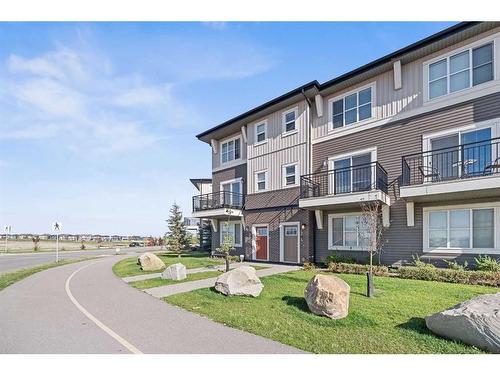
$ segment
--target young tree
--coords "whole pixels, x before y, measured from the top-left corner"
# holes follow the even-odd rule
[[[369,255],[369,271],[367,274],[367,296],[372,298],[374,293],[373,282],[373,257],[381,252],[383,247],[382,236],[384,229],[382,215],[382,206],[379,200],[373,201],[361,202],[360,228],[360,234],[362,235],[362,239],[367,248]]]
[[[232,251],[234,251],[234,240],[233,236],[229,232],[229,224],[232,212],[232,209],[226,209],[228,215],[227,220],[224,224],[224,229],[225,234],[223,236],[223,240],[221,246],[217,250],[224,254],[225,263],[226,267],[226,272],[230,271],[230,264],[229,257]]]
[[[185,228],[182,216],[182,212],[180,210],[180,206],[174,203],[170,210],[170,216],[167,221],[168,225],[168,232],[166,236],[167,240],[166,240],[168,248],[172,251],[178,254],[179,259],[182,251],[189,247],[190,242]]]
[[[40,239],[38,235],[32,237],[33,247],[33,251],[38,251],[39,249],[39,245]]]

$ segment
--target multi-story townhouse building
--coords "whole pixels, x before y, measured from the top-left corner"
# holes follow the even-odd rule
[[[360,258],[367,257],[359,220],[362,202],[376,201],[380,203],[384,226],[383,245],[380,260],[383,264],[398,265],[411,261],[413,256],[424,256],[433,259],[456,258],[469,261],[478,254],[500,255],[500,22],[463,22],[325,83],[311,82],[198,135],[199,139],[212,146],[212,193],[193,197],[193,216],[209,219],[213,229],[212,246],[216,250],[226,230],[233,235],[237,252],[248,259],[288,263],[321,262],[331,253]]]

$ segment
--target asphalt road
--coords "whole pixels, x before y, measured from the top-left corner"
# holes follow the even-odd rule
[[[55,252],[40,252],[38,253],[4,254],[0,253],[0,273],[12,271],[24,268],[28,268],[42,264],[50,263],[55,261]],[[115,254],[115,249],[101,249],[97,250],[69,251],[59,251],[59,259],[73,259],[99,256],[100,255],[108,255]],[[120,248],[120,253],[138,253],[142,252],[160,250],[162,247],[134,247],[132,248]]]
[[[0,291],[0,353],[106,353],[110,354],[131,353],[301,353],[297,349],[251,334],[222,325],[159,300],[129,286],[111,272],[111,266],[124,256],[111,256],[58,267],[37,273]]]

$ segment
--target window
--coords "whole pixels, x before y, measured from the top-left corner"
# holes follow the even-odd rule
[[[329,220],[329,248],[341,247],[358,248],[367,248],[370,238],[369,239],[370,233],[366,225],[359,215],[330,215]]]
[[[223,243],[226,236],[230,236],[232,244],[235,246],[242,246],[242,232],[241,223],[229,223],[223,222],[225,223],[221,223],[220,240],[221,245]]]
[[[298,114],[298,109],[296,108],[294,109],[283,113],[283,119],[282,117],[283,123],[283,133],[295,132],[296,128],[296,121]]]
[[[332,161],[333,163],[333,183],[334,189],[330,192],[333,194],[349,193],[359,191],[369,191],[372,187],[372,175],[371,152]]]
[[[261,171],[263,172],[258,172],[255,174],[256,178],[256,191],[263,191],[267,189],[267,171]]]
[[[242,183],[240,179],[236,181],[229,181],[221,183],[221,189],[222,201],[224,205],[229,206],[240,207],[242,204]]]
[[[455,92],[475,86],[485,82],[493,80],[493,43],[489,43],[480,47],[466,50],[435,62],[428,66],[429,99],[433,99],[447,94]]]
[[[332,102],[332,117],[333,129],[338,128],[371,118],[372,116],[372,87],[369,87],[349,95],[341,99]]]
[[[494,208],[482,208],[480,209],[461,209],[434,211],[429,212],[428,227],[428,236],[429,248],[460,248],[464,249],[471,248],[479,248],[483,249],[494,248]]]
[[[296,168],[297,164],[291,164],[289,165],[285,165],[284,164],[282,174],[283,172],[283,185],[284,187],[297,185],[296,172]]]
[[[264,122],[257,125],[256,126],[256,143],[260,143],[264,142],[267,138],[267,124],[268,123]]]
[[[240,158],[241,156],[241,140],[238,138],[229,141],[223,142],[221,146],[221,159],[222,163],[226,163]]]
[[[285,236],[289,236],[296,237],[298,233],[298,229],[296,225],[290,226],[288,226],[288,225],[284,227],[284,234]]]

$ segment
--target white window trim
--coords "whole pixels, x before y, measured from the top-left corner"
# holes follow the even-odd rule
[[[371,163],[377,161],[377,147],[370,147],[372,148],[363,149],[348,153],[340,154],[328,157],[328,170],[330,171],[334,170],[334,165],[335,161],[342,160],[342,159],[351,158],[354,156],[370,153],[371,155]],[[334,175],[335,174],[331,173],[328,179],[329,189],[330,194],[333,194],[333,188],[335,183],[334,179]],[[374,184],[376,177],[375,173],[372,173],[372,184]],[[353,174],[351,172],[351,179]]]
[[[498,248],[500,241],[500,230],[499,226],[500,220],[500,202],[494,202],[488,203],[482,203],[458,205],[439,206],[431,207],[423,207],[423,252],[426,253],[460,254],[500,254],[500,248]],[[466,248],[429,248],[429,212],[436,211],[463,209],[480,209],[483,208],[490,208],[494,209],[494,249]],[[470,224],[472,229],[473,224],[472,221]],[[472,238],[470,238],[471,243],[472,245]]]
[[[255,139],[254,146],[258,146],[267,143],[268,139],[268,121],[266,118],[265,120],[255,123],[254,128],[254,135]],[[258,142],[258,134],[257,130],[259,125],[264,125],[265,127],[265,139],[262,141]]]
[[[243,144],[241,135],[239,135],[219,141],[220,157],[220,165],[228,165],[232,163],[237,162],[242,159],[243,153]],[[224,144],[237,139],[241,140],[240,141],[240,156],[239,158],[235,158],[226,162],[223,162],[222,158],[223,152],[222,153],[223,145]]]
[[[299,175],[298,166],[298,162],[292,162],[294,163],[283,164],[282,167],[282,188],[290,188],[297,187],[299,184],[298,173]],[[287,185],[286,182],[286,168],[290,166],[295,166],[295,172],[294,176],[295,182],[291,185]]]
[[[263,169],[265,170],[261,170],[254,172],[254,177],[255,183],[254,185],[255,193],[259,193],[268,191],[269,190],[268,171],[267,169]],[[258,189],[258,174],[260,174],[261,173],[265,173],[265,189],[261,190]]]
[[[346,129],[350,129],[362,126],[372,122],[377,119],[376,114],[376,109],[377,103],[376,96],[376,81],[370,83],[329,99],[328,100],[328,130],[329,134],[334,134],[342,131]],[[372,99],[371,102],[371,117],[351,124],[345,125],[339,128],[333,128],[333,102],[343,99],[348,96],[361,91],[368,88],[371,88]]]
[[[301,258],[300,257],[300,247],[302,234],[301,233],[301,223],[299,222],[283,222],[279,224],[280,232],[280,262],[284,262],[284,227],[287,226],[291,226],[296,225],[297,227],[297,263],[300,263]]]
[[[298,106],[295,107],[282,112],[282,137],[298,133]],[[295,113],[295,129],[287,132],[286,129],[286,115],[293,112]]]
[[[240,243],[234,243],[233,247],[242,247],[243,237],[243,226],[241,222],[242,221],[230,221],[228,222],[224,220],[220,220],[219,222],[221,227],[220,228],[219,232],[220,232],[219,238],[220,236],[220,245],[222,245],[223,241],[223,229],[227,222],[230,226],[231,225],[238,224],[240,225]]]
[[[472,92],[479,91],[492,85],[498,84],[498,77],[500,52],[498,47],[500,35],[500,32],[482,39],[445,53],[423,62],[423,83],[424,105],[452,99]],[[449,60],[450,57],[461,53],[470,50],[470,62],[472,58],[472,49],[473,49],[489,43],[493,43],[493,80],[474,86],[472,86],[472,80],[470,83],[470,87],[452,93],[448,93],[432,99],[429,98],[429,66],[434,63],[444,59]],[[472,64],[470,67],[472,76]],[[448,80],[448,92],[449,90],[449,78]],[[447,72],[447,76],[449,76],[449,72]]]
[[[366,252],[369,250],[360,246],[341,246],[333,245],[333,218],[344,218],[350,216],[361,216],[363,212],[347,212],[345,213],[333,214],[329,214],[327,222],[328,228],[328,250],[339,251],[361,251]],[[343,227],[344,237],[345,241],[345,222]],[[358,229],[358,236],[359,234],[359,227]]]
[[[257,235],[256,228],[259,227],[266,227],[267,229],[267,256],[266,261],[269,261],[269,233],[269,224],[267,223],[264,223],[260,224],[253,224],[252,227],[252,260],[257,260],[256,255],[257,250],[256,247],[256,239]]]

